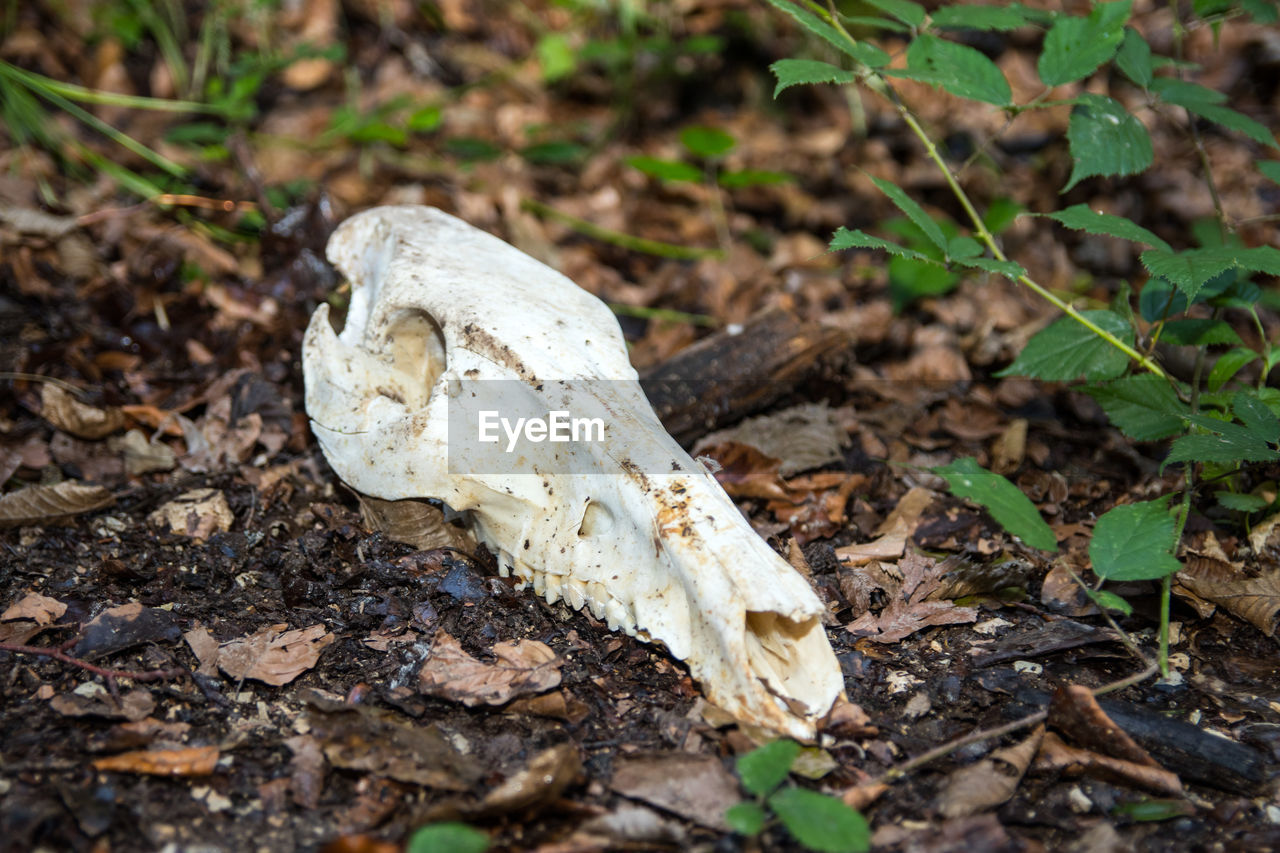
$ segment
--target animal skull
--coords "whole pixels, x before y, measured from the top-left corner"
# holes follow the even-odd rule
[[[386,500],[433,497],[467,514],[474,534],[497,554],[501,573],[531,586],[548,601],[562,600],[641,640],[660,642],[686,663],[710,700],[742,720],[802,738],[813,738],[816,722],[842,693],[843,678],[820,621],[823,606],[806,581],[755,533],[715,480],[666,433],[642,392],[615,318],[603,303],[565,277],[500,240],[432,207],[399,206],[372,209],[343,222],[328,244],[328,257],[348,278],[352,291],[345,329],[335,336],[326,304],[316,309],[305,335],[303,354],[307,412],[324,453],[337,474],[358,492]],[[605,421],[603,441],[522,443],[518,453],[477,441],[473,417],[495,401],[515,412],[587,412]]]

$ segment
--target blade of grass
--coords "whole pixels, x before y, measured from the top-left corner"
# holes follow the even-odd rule
[[[638,237],[604,228],[556,210],[548,205],[529,199],[521,201],[522,209],[563,223],[582,234],[625,249],[677,260],[696,260],[709,257],[720,258],[724,256],[723,250],[716,248],[712,249],[682,246]]]

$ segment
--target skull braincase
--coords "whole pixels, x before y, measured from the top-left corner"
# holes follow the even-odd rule
[[[468,514],[474,534],[496,553],[503,576],[513,575],[550,601],[588,609],[612,629],[665,645],[701,682],[708,699],[743,720],[807,739],[844,688],[841,673],[821,624],[822,604],[806,581],[759,538],[717,483],[668,436],[641,391],[617,323],[607,306],[563,276],[500,240],[432,207],[402,206],[371,209],[344,222],[329,241],[328,257],[350,280],[351,298],[344,330],[335,336],[325,304],[312,317],[302,349],[307,410],[324,454],[340,477],[359,492],[381,499],[434,498]],[[481,465],[471,470],[459,461],[457,434],[450,448],[449,410],[476,381],[503,381],[524,404],[548,411],[586,401],[609,418],[604,441],[532,445],[499,470]]]

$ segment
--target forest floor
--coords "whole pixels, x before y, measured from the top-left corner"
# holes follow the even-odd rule
[[[797,769],[795,783],[847,799],[868,817],[874,850],[1280,850],[1280,589],[1217,605],[1175,583],[1170,679],[1149,678],[1106,697],[1101,711],[1064,688],[1105,686],[1145,669],[1070,578],[1089,575],[1088,532],[1102,511],[1177,489],[1181,471],[1160,466],[1162,446],[1127,442],[1077,387],[994,376],[1054,314],[1031,294],[996,276],[967,276],[909,300],[880,255],[825,252],[838,226],[875,230],[897,214],[868,178],[889,178],[939,213],[962,215],[892,107],[833,88],[794,88],[773,101],[769,62],[798,53],[803,39],[763,2],[652,3],[634,26],[590,4],[401,3],[313,0],[270,13],[244,2],[215,31],[231,53],[210,64],[250,112],[231,129],[188,115],[98,106],[93,114],[184,167],[181,184],[64,115],[50,116],[61,137],[85,140],[78,170],[37,145],[0,147],[0,520],[0,732],[0,848],[11,850],[394,851],[423,823],[453,818],[483,829],[499,850],[799,850],[779,825],[752,839],[729,832],[723,810],[742,799],[733,760],[770,737],[709,707],[681,661],[500,577],[487,553],[420,550],[365,528],[356,495],[333,474],[307,426],[300,356],[303,330],[318,304],[344,305],[345,289],[322,249],[342,218],[378,203],[432,204],[509,241],[615,306],[637,368],[660,366],[696,341],[777,308],[836,342],[763,413],[810,437],[826,460],[815,466],[752,446],[752,429],[712,442],[727,486],[759,532],[813,581],[850,700]],[[1037,212],[1077,202],[1143,219],[1158,233],[1185,234],[1214,208],[1190,140],[1174,123],[1152,123],[1158,169],[1130,180],[1088,179],[1060,198],[1069,170],[1065,111],[1040,111],[1012,122],[906,80],[900,88],[977,200]],[[154,41],[90,14],[94,3],[22,3],[0,30],[0,58],[57,79],[117,92],[174,98],[177,85]],[[1145,276],[1130,245],[1023,215],[1000,233],[1005,249],[1045,285],[1091,307]],[[1187,56],[1236,109],[1273,123],[1280,103],[1275,32],[1245,24],[1190,33]],[[928,470],[967,455],[1009,477],[1035,502],[1060,542],[1055,556],[1022,545]],[[1234,577],[1275,577],[1280,528],[1272,518],[1248,528],[1207,510],[1192,513],[1182,557]],[[1242,219],[1275,211],[1280,194],[1248,168],[1258,152],[1237,137],[1207,134],[1222,203]],[[1119,623],[1148,661],[1155,656],[1159,584],[1112,586],[1135,606]],[[982,42],[1022,100],[1037,92],[1032,55],[1016,34]],[[536,640],[555,656],[532,686],[492,663],[495,644]],[[1000,727],[1050,706],[1048,725],[971,743],[895,775],[905,761],[977,730]],[[729,133],[733,149],[707,164],[681,146],[680,131],[697,125]],[[697,165],[695,180],[658,180],[627,162],[639,155]],[[115,163],[173,193],[162,206],[123,193]],[[572,221],[685,249],[686,257],[640,252]],[[1137,2],[1148,40],[1169,29],[1167,10]],[[303,41],[344,51],[285,63],[281,52]],[[771,172],[726,189],[704,179],[716,170]],[[1106,736],[1107,715],[1146,750],[1137,757]],[[1250,244],[1276,244],[1275,224],[1259,221]],[[467,705],[478,680],[497,703]],[[40,501],[12,496],[44,486]]]

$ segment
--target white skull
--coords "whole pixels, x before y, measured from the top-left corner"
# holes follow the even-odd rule
[[[842,675],[821,624],[822,604],[806,581],[759,538],[714,479],[667,434],[642,392],[616,321],[606,306],[567,278],[483,231],[430,207],[402,206],[371,209],[344,222],[329,242],[328,257],[345,274],[353,289],[345,329],[335,336],[324,304],[313,315],[302,347],[307,410],[324,454],[339,476],[357,491],[382,499],[434,498],[467,513],[474,534],[496,554],[502,574],[514,576],[551,602],[562,600],[641,640],[659,642],[690,667],[708,699],[742,720],[806,739],[843,689]],[[495,399],[516,414],[568,411],[601,417],[607,426],[602,441],[522,443],[517,454],[479,443],[464,431],[472,414]]]

